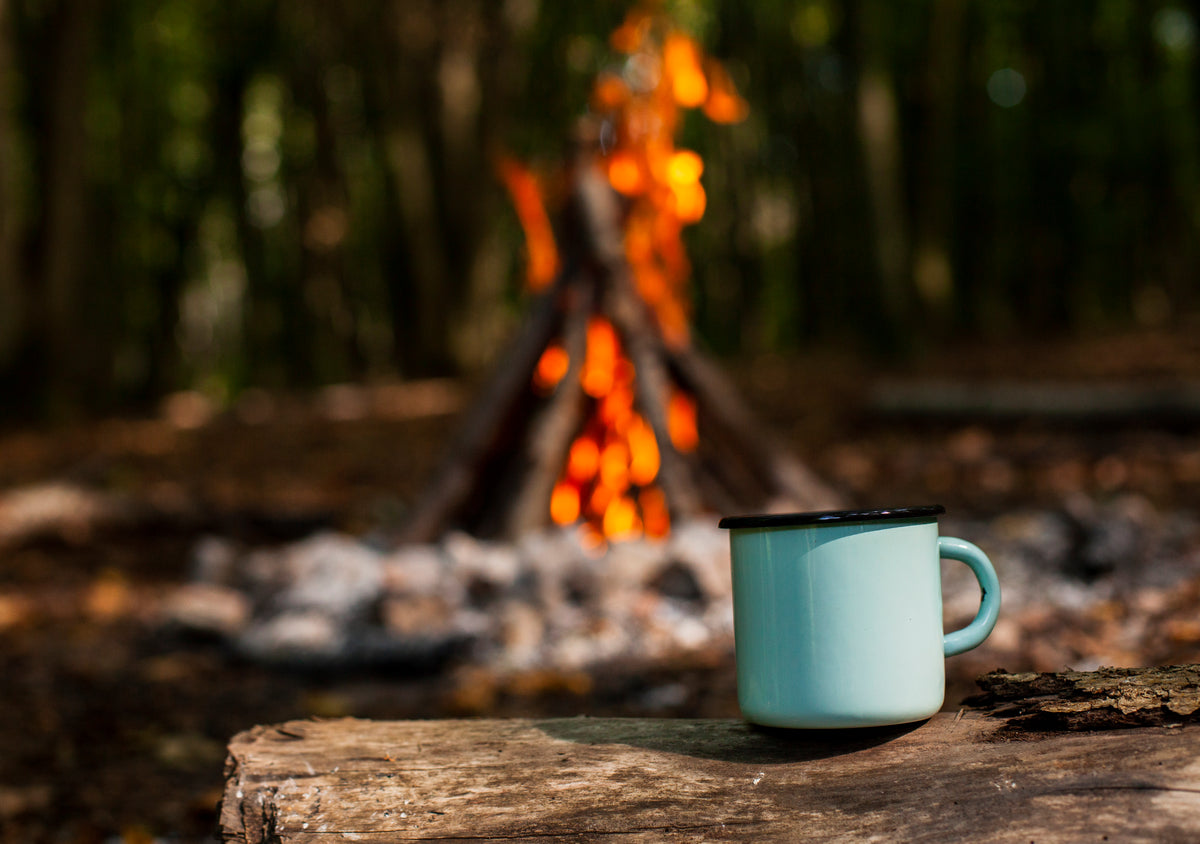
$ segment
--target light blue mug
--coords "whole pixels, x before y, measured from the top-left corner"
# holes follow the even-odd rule
[[[939,505],[908,508],[726,517],[719,526],[730,529],[738,699],[745,719],[766,726],[805,728],[863,727],[906,723],[931,717],[943,705],[945,685],[944,658],[979,646],[993,630],[1000,607],[1000,585],[990,561],[978,547],[964,540],[938,536],[937,516],[946,511]],[[972,569],[983,591],[979,612],[967,628],[943,634],[940,564],[942,557],[964,562]]]

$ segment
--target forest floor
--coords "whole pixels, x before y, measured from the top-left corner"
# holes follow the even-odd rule
[[[737,716],[732,668],[727,657],[610,678],[589,685],[552,677],[475,696],[460,672],[304,672],[269,670],[233,657],[216,644],[165,635],[159,620],[163,600],[192,574],[192,552],[201,536],[214,534],[252,544],[283,543],[325,526],[354,534],[397,524],[433,468],[470,386],[430,382],[328,390],[313,396],[283,397],[254,392],[220,415],[195,396],[174,396],[157,414],[99,420],[55,430],[9,430],[0,436],[0,843],[206,841],[214,829],[226,739],[255,724],[308,716],[411,718],[459,715],[620,715]],[[1198,511],[1200,492],[1200,417],[1157,409],[1096,420],[1017,417],[974,412],[899,415],[881,412],[872,401],[884,383],[1127,384],[1160,384],[1166,393],[1200,380],[1200,336],[1156,333],[1067,342],[963,349],[950,356],[887,367],[836,354],[760,360],[729,369],[767,425],[856,506],[942,503],[957,517],[990,518],[1015,508],[1059,506],[1070,495],[1137,495],[1156,508]],[[1193,649],[1130,655],[1130,659],[1188,658]],[[1056,636],[1055,619],[1043,619],[1042,636]],[[1107,617],[1098,617],[1091,635],[1103,637]],[[1180,641],[1200,641],[1195,622]]]

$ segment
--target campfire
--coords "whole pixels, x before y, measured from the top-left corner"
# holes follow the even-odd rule
[[[329,533],[283,549],[245,550],[215,540],[196,550],[200,583],[180,596],[170,615],[180,628],[218,634],[238,652],[262,662],[306,666],[465,662],[496,674],[591,672],[610,666],[720,662],[733,651],[728,539],[716,526],[715,512],[835,507],[840,503],[832,492],[764,432],[719,370],[696,348],[689,325],[689,265],[680,233],[703,216],[706,204],[701,156],[674,144],[684,109],[700,109],[719,124],[740,121],[748,111],[722,67],[659,14],[635,10],[613,36],[613,45],[625,58],[621,68],[596,79],[589,115],[579,124],[571,158],[551,181],[509,158],[498,165],[526,234],[530,313],[466,414],[445,460],[414,507],[398,547],[387,550]],[[488,685],[471,673],[462,688],[477,689]]]
[[[602,550],[610,542],[667,537],[673,522],[711,511],[835,506],[837,497],[764,433],[716,367],[691,342],[688,281],[691,273],[681,231],[701,219],[708,201],[701,180],[705,164],[696,152],[676,147],[675,140],[685,109],[699,109],[717,124],[741,121],[749,111],[723,67],[660,13],[636,8],[610,37],[613,48],[625,58],[618,69],[600,74],[593,87],[589,113],[577,128],[574,154],[559,176],[561,200],[551,209],[544,181],[521,163],[506,158],[498,166],[526,235],[530,315],[464,421],[448,457],[413,514],[405,538],[428,542],[454,528],[482,537],[512,537],[549,526],[577,525],[584,546]]]

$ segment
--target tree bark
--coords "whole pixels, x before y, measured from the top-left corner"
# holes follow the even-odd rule
[[[1184,665],[1141,669],[1102,668],[1094,672],[1031,673],[1011,674],[999,671],[985,675],[977,681],[983,692],[968,701],[974,706],[991,709],[1005,718],[1006,730],[1089,730],[1152,726],[1173,726],[1200,721],[1200,665]]]

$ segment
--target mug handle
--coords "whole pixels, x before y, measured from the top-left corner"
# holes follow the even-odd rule
[[[980,608],[975,618],[967,627],[944,635],[944,652],[946,656],[952,656],[972,649],[980,645],[992,631],[997,621],[1001,602],[1001,593],[998,579],[992,564],[982,550],[972,543],[961,539],[950,537],[939,537],[939,554],[941,558],[960,561],[968,565],[978,580],[982,593]]]

